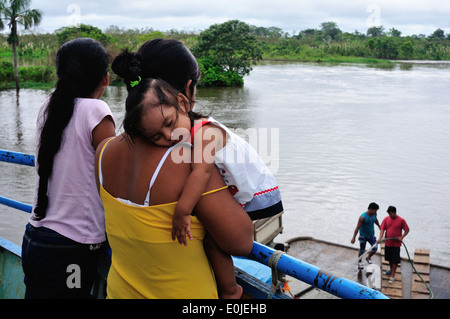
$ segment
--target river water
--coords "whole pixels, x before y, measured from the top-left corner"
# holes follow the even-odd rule
[[[265,63],[254,67],[243,88],[229,88],[199,89],[196,106],[197,111],[209,114],[257,143],[253,143],[277,178],[282,194],[285,210],[283,217],[284,231],[276,240],[281,241],[300,236],[308,236],[351,246],[350,241],[360,214],[365,211],[370,202],[376,202],[381,206],[377,216],[381,224],[389,205],[396,205],[398,214],[405,218],[411,229],[404,241],[411,256],[416,248],[431,248],[431,262],[450,267],[450,248],[446,238],[450,233],[450,64],[440,63],[395,64],[389,67],[379,67],[351,64]],[[0,91],[0,148],[34,154],[34,134],[37,109],[50,92],[35,90],[21,90],[19,98],[14,91]],[[34,172],[32,168],[0,163],[1,180],[0,195],[31,203],[33,198]],[[0,210],[0,235],[19,244],[28,217],[26,213],[3,207]],[[112,108],[120,132],[125,94],[124,88],[109,87],[103,98]]]

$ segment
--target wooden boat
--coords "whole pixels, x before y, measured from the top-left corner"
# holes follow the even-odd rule
[[[382,274],[381,283],[381,292],[393,299],[450,299],[450,268],[429,263],[429,258],[427,263],[421,264],[422,261],[417,254],[422,249],[416,249],[415,253],[408,258],[408,256],[403,256],[393,285],[388,283],[388,277]],[[358,249],[356,248],[316,239],[309,237],[297,237],[287,241],[286,245],[288,246],[287,253],[297,258],[311,263],[328,270],[339,276],[343,277],[366,286],[371,286],[366,272],[369,265],[364,262],[364,269],[359,269],[357,264]],[[291,292],[295,297],[304,298],[335,298],[326,294],[316,288],[301,282],[292,280],[291,285]],[[378,252],[371,258],[374,265],[379,265],[381,273],[389,268],[382,255],[382,250],[378,249]],[[416,273],[416,270],[426,282],[430,289],[424,285]]]
[[[376,273],[368,277],[365,270],[357,270],[356,263],[357,250],[352,248],[309,238],[294,238],[284,243],[275,243],[276,236],[282,232],[282,214],[273,217],[258,221],[254,223],[254,243],[252,253],[246,258],[235,258],[235,273],[238,283],[244,287],[244,297],[262,299],[325,298],[371,299],[387,299],[388,297],[378,290],[368,287],[370,277],[371,281]],[[21,260],[21,248],[8,240],[0,237],[0,299],[20,299],[24,297],[25,290]],[[450,277],[450,269],[431,265],[429,281],[431,287],[436,298],[450,298],[450,290],[447,283]],[[91,294],[96,298],[105,298],[106,279],[110,263],[110,254],[105,253],[98,268],[98,275]],[[34,156],[8,151],[0,150],[0,160],[17,164],[34,166]],[[0,203],[30,213],[32,206],[0,196]],[[401,267],[407,277],[407,266],[403,266],[403,260]],[[407,298],[409,294],[403,294]]]

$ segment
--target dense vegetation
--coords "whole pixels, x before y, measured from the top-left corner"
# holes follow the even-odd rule
[[[58,47],[66,41],[74,37],[87,36],[97,39],[103,43],[113,58],[124,46],[135,50],[144,42],[153,38],[161,37],[178,39],[187,45],[196,56],[202,69],[202,86],[227,86],[242,85],[244,76],[251,72],[251,66],[259,60],[276,60],[328,62],[375,63],[390,63],[390,60],[450,60],[450,34],[445,35],[443,30],[439,29],[429,35],[402,36],[401,32],[393,28],[386,32],[383,27],[370,27],[365,34],[355,31],[354,33],[342,32],[334,22],[323,22],[319,29],[308,29],[291,35],[276,27],[269,28],[252,26],[236,20],[232,20],[221,24],[214,25],[199,34],[191,34],[174,30],[163,32],[149,28],[137,30],[125,29],[112,26],[103,31],[93,26],[83,25],[76,27],[64,27],[51,34],[36,34],[28,32],[20,35],[17,51],[19,59],[19,77],[22,87],[52,87],[55,80],[54,60]],[[6,34],[0,37],[0,88],[14,88],[14,78],[12,62],[13,53]],[[112,73],[112,83],[119,83]]]

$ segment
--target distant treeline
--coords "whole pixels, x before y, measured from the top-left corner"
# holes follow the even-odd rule
[[[442,29],[436,29],[432,34],[426,35],[422,34],[403,37],[401,31],[395,29],[385,30],[382,26],[369,28],[366,33],[354,32],[342,32],[335,22],[324,22],[316,29],[307,29],[291,35],[276,27],[260,27],[248,25],[236,20],[219,25],[214,25],[199,34],[176,30],[160,31],[151,28],[135,29],[127,29],[111,26],[103,31],[96,27],[87,25],[60,28],[53,33],[40,34],[30,33],[20,35],[18,48],[19,64],[19,76],[24,87],[36,87],[37,83],[47,83],[51,86],[55,80],[54,63],[56,52],[61,44],[72,38],[85,36],[94,38],[102,42],[113,57],[126,47],[136,49],[147,40],[160,37],[178,39],[190,48],[197,57],[205,75],[203,85],[239,85],[243,83],[242,77],[251,71],[250,64],[238,65],[221,61],[217,47],[212,47],[213,43],[205,43],[206,35],[216,34],[216,38],[224,32],[229,32],[223,41],[232,38],[237,38],[235,44],[226,42],[227,56],[234,51],[240,59],[240,63],[244,63],[242,56],[253,62],[261,59],[266,60],[314,61],[333,62],[354,62],[377,63],[398,59],[407,60],[450,60],[450,34],[446,35]],[[12,80],[12,51],[5,34],[0,39],[0,86],[6,88]],[[213,68],[217,71],[208,74],[206,68]],[[225,77],[232,77],[231,82]],[[243,43],[249,47],[242,48]]]

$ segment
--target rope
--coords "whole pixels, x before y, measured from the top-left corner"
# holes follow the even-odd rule
[[[278,290],[279,290],[282,285],[285,281],[282,281],[284,274],[278,272],[277,268],[277,264],[279,260],[284,253],[283,251],[277,250],[272,254],[272,255],[269,260],[268,265],[271,268],[272,276],[271,293],[269,297],[270,298]]]

